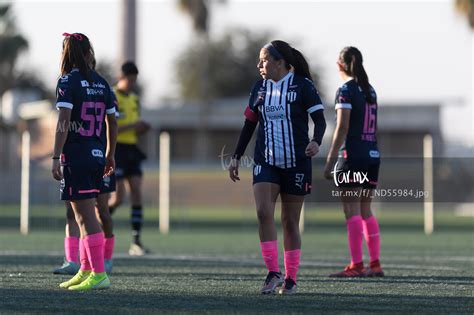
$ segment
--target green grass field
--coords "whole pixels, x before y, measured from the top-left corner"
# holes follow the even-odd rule
[[[474,313],[474,218],[458,218],[448,210],[437,214],[435,233],[430,236],[423,235],[421,211],[384,211],[379,214],[382,237],[382,260],[387,276],[382,279],[359,279],[339,280],[329,279],[327,275],[342,268],[348,260],[345,228],[341,211],[336,209],[317,210],[307,209],[306,228],[303,238],[303,252],[298,281],[299,293],[294,296],[262,296],[257,293],[266,274],[260,254],[254,211],[237,208],[173,209],[171,233],[165,236],[158,234],[157,209],[148,209],[147,223],[143,235],[145,244],[153,251],[153,255],[142,258],[128,257],[126,253],[129,244],[128,213],[124,207],[116,216],[116,231],[117,245],[111,289],[91,292],[70,292],[58,288],[58,284],[68,277],[52,275],[51,270],[62,262],[63,208],[48,209],[39,207],[32,210],[32,232],[27,236],[20,235],[17,226],[18,207],[2,207],[0,214],[0,313],[18,312],[93,313],[210,313],[214,314],[255,313],[363,313]]]

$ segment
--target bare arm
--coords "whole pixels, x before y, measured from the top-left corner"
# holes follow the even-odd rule
[[[107,114],[106,117],[107,137],[106,160],[106,167],[104,173],[105,176],[110,176],[113,172],[115,168],[115,158],[114,160],[118,129],[115,113],[111,114]]]
[[[70,121],[71,113],[71,109],[63,108],[59,108],[59,115],[56,130],[55,137],[55,141],[53,155],[55,157],[59,157],[62,152],[63,148],[67,138]]]
[[[65,108],[59,108],[59,115],[55,135],[55,140],[53,152],[53,156],[52,171],[53,177],[57,180],[61,180],[63,177],[60,167],[60,163],[59,158],[63,150],[63,148],[67,138],[69,128],[71,113],[71,109]]]
[[[311,118],[314,123],[314,131],[312,140],[309,143],[306,148],[305,153],[308,157],[313,157],[319,152],[319,148],[321,144],[326,128],[326,123],[323,110],[318,110],[310,114]]]
[[[244,153],[247,146],[253,134],[258,122],[249,120],[250,119],[246,119],[240,135],[237,146],[231,161],[231,165],[229,167],[229,175],[232,181],[240,180],[238,173],[239,166],[239,162],[241,157]]]
[[[351,109],[344,109],[340,108],[342,109],[337,109],[337,119],[335,131],[333,137],[332,143],[329,151],[326,163],[325,172],[325,178],[332,178],[330,173],[338,157],[338,152],[345,140],[349,129],[350,121],[350,115]]]

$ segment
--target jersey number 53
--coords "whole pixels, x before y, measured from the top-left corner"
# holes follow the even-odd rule
[[[87,129],[81,128],[79,133],[83,136],[94,136],[94,132],[97,137],[100,137],[102,129],[102,126],[104,119],[106,105],[102,102],[85,102],[82,104],[81,115],[81,119],[85,122],[89,122],[89,128]]]

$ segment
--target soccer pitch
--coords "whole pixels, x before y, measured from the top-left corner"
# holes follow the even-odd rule
[[[190,210],[187,221],[175,216],[172,221],[170,235],[159,235],[155,216],[149,215],[143,234],[144,242],[154,252],[150,256],[139,258],[126,256],[130,234],[127,223],[128,209],[122,208],[116,217],[116,252],[110,290],[88,292],[71,292],[59,288],[58,284],[68,277],[53,275],[50,271],[62,262],[63,227],[55,222],[48,229],[40,226],[54,219],[61,223],[62,208],[49,212],[50,217],[35,225],[35,214],[32,220],[32,233],[26,237],[20,235],[15,225],[2,223],[0,237],[0,313],[19,312],[96,313],[195,313],[230,314],[251,313],[312,313],[326,312],[466,313],[474,312],[474,231],[472,218],[458,218],[447,211],[436,215],[435,233],[430,236],[423,235],[421,211],[382,212],[379,216],[382,236],[382,261],[387,277],[380,279],[334,279],[326,277],[329,273],[339,271],[348,261],[347,243],[342,211],[334,209],[307,211],[307,223],[303,238],[303,252],[298,281],[298,294],[291,296],[263,296],[258,293],[266,273],[260,254],[255,213],[226,208],[204,211]],[[14,223],[15,207],[1,211],[0,221]],[[280,247],[280,267],[284,266]],[[146,209],[153,214],[157,209]],[[281,243],[281,229],[278,237]]]

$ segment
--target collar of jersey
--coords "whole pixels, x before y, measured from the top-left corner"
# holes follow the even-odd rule
[[[279,81],[275,81],[271,79],[268,79],[268,81],[269,81],[277,85],[278,85],[290,78],[294,73],[291,71],[289,71],[287,75],[286,75],[281,79]]]
[[[348,77],[348,79],[343,83],[347,83],[355,79],[352,77]]]

